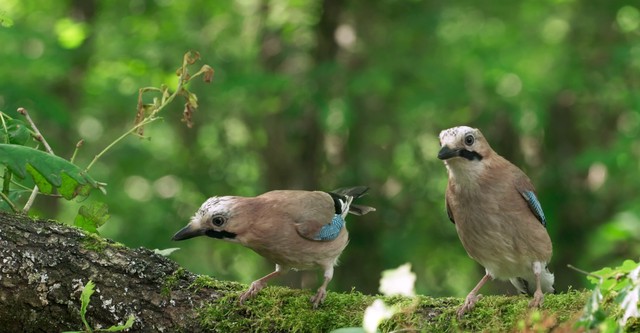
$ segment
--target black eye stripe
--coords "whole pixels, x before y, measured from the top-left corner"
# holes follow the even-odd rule
[[[208,230],[204,233],[209,237],[220,239],[234,239],[238,235],[237,234],[226,231],[222,231]]]
[[[471,151],[464,149],[460,151],[460,156],[470,161],[476,160],[481,161],[483,158],[480,154],[474,151]]]

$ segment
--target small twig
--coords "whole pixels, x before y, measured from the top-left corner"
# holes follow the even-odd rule
[[[33,121],[29,115],[27,110],[21,107],[16,110],[25,117],[34,131],[36,135],[36,139],[44,144],[45,148],[47,152],[53,155],[55,155],[53,151],[46,140],[42,135]]]
[[[8,197],[7,195],[1,192],[0,191],[0,196],[10,207],[13,211],[13,212],[18,213],[19,211],[19,210],[15,205]]]
[[[71,163],[74,163],[74,161],[78,152],[80,147],[83,145],[84,141],[82,138],[76,145],[76,147],[74,151],[70,160]]]
[[[586,271],[578,268],[570,264],[567,264],[567,267],[585,275],[594,277],[600,280],[602,280],[602,277],[592,273]]]
[[[187,64],[186,60],[183,60],[182,70],[179,79],[177,87],[173,94],[172,94],[165,100],[163,104],[159,105],[158,108],[152,111],[151,114],[146,117],[141,121],[116,139],[95,156],[89,164],[84,171],[88,172],[95,163],[109,150],[118,143],[129,135],[133,133],[140,128],[158,119],[155,115],[158,113],[165,107],[170,104],[173,99],[180,93],[184,84],[187,80],[188,73],[186,68]]]
[[[28,200],[23,209],[23,213],[27,214],[34,202],[36,197],[39,192],[39,189],[37,185],[35,185]]]
[[[29,115],[27,109],[20,107],[17,111],[25,117],[29,123],[36,135],[37,140],[43,143],[47,152],[51,154],[51,155],[55,155],[53,151],[46,140],[40,132],[35,124]],[[29,198],[23,209],[23,213],[27,214],[33,204],[38,193],[39,189],[37,185],[35,185]]]
[[[101,152],[97,154],[85,169],[84,172],[88,172],[91,167],[96,163],[98,159],[114,146],[129,135],[137,130],[138,128],[158,119],[158,118],[149,119],[148,117],[144,120],[127,131],[102,150]]]

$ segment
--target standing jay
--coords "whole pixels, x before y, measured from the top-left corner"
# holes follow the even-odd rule
[[[254,296],[266,285],[267,281],[286,272],[290,269],[305,270],[320,268],[324,271],[324,281],[311,301],[316,309],[326,298],[326,288],[332,277],[340,255],[348,243],[348,233],[345,227],[345,218],[348,213],[363,215],[376,209],[369,207],[352,204],[352,200],[361,197],[369,188],[361,186],[336,190],[332,192],[286,190],[270,191],[256,197],[225,196],[208,198],[191,219],[190,223],[174,235],[172,239],[178,241],[202,235],[237,243],[249,248],[275,263],[275,271],[253,282],[248,290],[240,296],[240,304]]]
[[[457,313],[460,318],[468,311],[472,309],[479,298],[478,291],[489,280],[495,278],[503,280],[508,279],[519,291],[533,296],[530,307],[539,307],[543,301],[543,292],[549,293],[553,292],[554,275],[548,271],[547,265],[552,255],[552,245],[546,229],[546,220],[533,185],[527,176],[517,167],[498,154],[494,152],[479,130],[465,126],[460,126],[441,131],[439,136],[441,147],[437,157],[443,161],[448,171],[448,185],[446,191],[446,207],[449,219],[454,223],[459,237],[469,256],[484,266],[486,273],[473,290],[467,296],[464,303]]]

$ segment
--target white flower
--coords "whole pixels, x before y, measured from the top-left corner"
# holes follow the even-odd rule
[[[620,304],[620,306],[624,311],[624,313],[620,323],[624,327],[628,319],[632,317],[640,317],[640,312],[638,306],[640,299],[640,263],[638,267],[631,271],[628,276],[632,283],[633,288],[629,290]]]
[[[415,292],[414,287],[416,279],[415,273],[411,272],[411,264],[407,263],[395,269],[387,270],[383,271],[379,289],[382,294],[389,296],[393,295],[414,296]]]
[[[640,264],[638,264],[638,267],[631,271],[628,275],[631,281],[636,284],[640,284]]]
[[[628,292],[619,306],[625,311],[622,319],[621,320],[621,324],[622,326],[626,325],[627,320],[632,317],[640,317],[640,313],[638,307],[640,300],[640,286],[636,286],[636,287],[628,291]]]
[[[376,299],[371,306],[367,307],[364,313],[363,326],[365,332],[370,333],[376,333],[378,326],[383,320],[391,318],[395,312],[395,310],[386,306],[382,300]]]

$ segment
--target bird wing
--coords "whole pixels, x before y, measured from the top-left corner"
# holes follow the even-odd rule
[[[536,195],[535,189],[528,178],[523,175],[521,179],[516,182],[516,187],[518,191],[522,196],[527,203],[530,209],[535,216],[542,225],[546,228],[546,219],[540,203]]]
[[[319,191],[274,191],[268,192],[270,197],[278,202],[278,209],[288,215],[293,223],[297,233],[303,238],[314,241],[330,241],[336,239],[339,235],[344,225],[344,219],[339,215],[335,213],[335,208],[334,201],[328,193]]]
[[[450,204],[449,203],[449,199],[450,193],[449,188],[447,188],[445,196],[445,201],[447,214],[450,221],[454,224],[455,224],[455,222],[451,208]]]
[[[330,223],[321,225],[320,228],[317,228],[318,224],[314,221],[311,223],[300,223],[296,224],[296,228],[299,234],[303,237],[307,239],[318,241],[332,241],[338,237],[343,227],[345,222],[341,215],[335,214]],[[313,227],[309,228],[308,225],[313,225]]]
[[[450,221],[454,224],[456,224],[455,223],[451,209],[449,203],[448,205],[448,200],[446,200],[446,208],[448,217]]]

